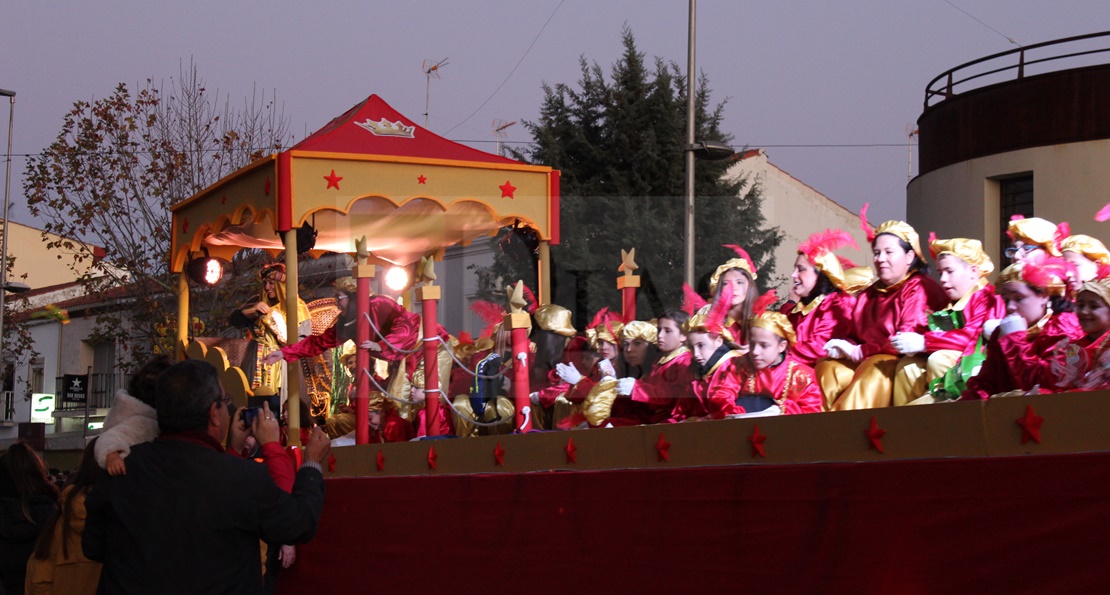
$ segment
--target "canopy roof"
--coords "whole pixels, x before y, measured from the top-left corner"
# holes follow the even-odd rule
[[[286,151],[260,159],[172,207],[171,269],[180,273],[191,258],[205,248],[210,255],[229,259],[242,247],[282,251],[281,233],[310,222],[318,233],[313,255],[326,251],[355,254],[355,241],[365,236],[372,262],[406,265],[451,245],[468,242],[518,220],[535,228],[540,238],[558,244],[559,172],[548,167],[534,166],[477,150],[433,134],[412,122],[374,94]]]

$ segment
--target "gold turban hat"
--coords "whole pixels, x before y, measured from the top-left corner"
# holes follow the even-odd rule
[[[983,251],[981,241],[973,239],[957,238],[940,240],[931,238],[929,246],[934,259],[938,259],[941,255],[949,254],[958,258],[969,265],[978,266],[981,278],[991,274],[995,268],[993,262],[987,254]]]

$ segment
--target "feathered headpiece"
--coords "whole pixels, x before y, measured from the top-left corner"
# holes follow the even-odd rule
[[[1097,239],[1086,235],[1078,234],[1067,237],[1057,244],[1061,254],[1066,251],[1071,251],[1080,254],[1088,260],[1101,264],[1110,264],[1110,253],[1102,242]]]
[[[1056,240],[1060,231],[1058,226],[1044,219],[1036,217],[1026,218],[1020,215],[1014,215],[1008,224],[1007,235],[1014,241],[1021,241],[1026,244],[1037,246],[1053,256],[1061,256],[1056,244]]]
[[[682,310],[691,316],[696,312],[708,304],[708,301],[706,300],[687,284],[683,283],[683,288],[684,300],[683,298]]]
[[[858,249],[858,245],[851,235],[841,229],[828,229],[823,232],[819,232],[810,236],[807,241],[801,244],[798,249],[798,253],[804,255],[817,270],[822,273],[837,287],[842,290],[846,290],[847,284],[843,270],[856,266],[848,261],[849,265],[845,267],[841,260],[833,251],[844,246],[851,246]]]
[[[524,310],[530,314],[535,313],[539,304],[533,291],[525,284],[522,286],[523,292],[523,296],[527,303]]]
[[[477,315],[486,325],[480,335],[482,337],[490,337],[497,331],[497,326],[501,324],[506,313],[504,309],[499,305],[487,300],[475,300],[471,305],[469,309]]]
[[[793,346],[797,339],[795,330],[788,317],[778,312],[766,311],[754,316],[751,320],[751,326],[765,329],[786,340],[789,346]]]
[[[286,268],[284,264],[279,262],[274,262],[264,265],[259,272],[259,279],[263,281],[271,279],[278,283],[284,282],[286,278]]]
[[[1015,282],[1021,282],[1046,293],[1052,296],[1061,296],[1066,294],[1068,289],[1067,281],[1069,277],[1077,274],[1074,266],[1060,257],[1037,253],[1024,261],[1012,264],[1001,272],[998,279],[998,285]]]
[[[586,330],[586,333],[590,348],[595,351],[600,351],[600,342],[604,341],[616,345],[620,344],[618,338],[623,327],[618,315],[609,311],[608,306],[599,311],[591,321]]]
[[[925,255],[921,248],[918,234],[914,228],[905,222],[897,220],[886,221],[873,230],[865,217],[870,203],[865,203],[860,214],[860,222],[861,228],[867,236],[868,241],[873,244],[878,235],[887,234],[892,235],[907,243],[918,257],[924,260]]]
[[[778,300],[777,294],[775,289],[770,289],[755,300],[752,311],[754,315],[759,315],[766,311],[768,307]]]
[[[726,329],[724,325],[728,313],[731,308],[732,294],[731,286],[725,285],[709,307],[691,316],[683,325],[683,333],[699,332],[715,334],[725,334]],[[726,338],[732,342],[731,333],[727,333]]]
[[[738,258],[730,259],[716,269],[710,279],[709,288],[711,293],[715,293],[721,276],[727,271],[731,269],[738,269],[747,272],[752,281],[757,278],[757,272],[754,263],[748,253],[738,245],[727,244],[722,246],[731,249],[738,255]]]
[[[994,269],[993,260],[983,251],[981,242],[973,239],[957,238],[942,240],[936,238],[935,233],[930,232],[929,241],[930,252],[935,260],[945,254],[949,254],[958,258],[969,265],[978,267],[981,278],[986,277],[992,273]]]

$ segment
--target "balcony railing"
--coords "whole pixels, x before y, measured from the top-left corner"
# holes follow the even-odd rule
[[[1043,72],[1083,65],[1099,64],[1099,60],[1088,60],[1084,63],[1085,58],[1098,54],[1110,53],[1110,30],[1035,44],[991,55],[960,65],[941,74],[928,83],[926,88],[924,105],[926,109],[959,93],[988,85],[1011,80],[1018,80],[1035,73],[1029,72],[1030,67],[1052,63],[1052,68],[1044,68]],[[1072,60],[1066,64],[1061,64],[1065,60]]]

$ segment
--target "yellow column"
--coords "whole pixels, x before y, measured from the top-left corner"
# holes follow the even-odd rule
[[[189,291],[186,271],[183,271],[177,274],[178,280],[178,303],[177,320],[176,339],[174,352],[175,354],[175,361],[182,361],[185,357],[184,348],[187,337],[187,333],[189,321]]]
[[[539,266],[538,277],[538,295],[539,305],[550,304],[552,299],[551,292],[551,271],[550,248],[548,240],[540,240],[538,247]]]
[[[285,231],[286,301],[285,308],[287,326],[286,335],[290,344],[297,341],[299,322],[298,315],[299,291],[296,228]],[[290,445],[301,445],[300,433],[301,369],[298,364],[286,364],[287,374],[285,382],[287,392],[288,424],[287,438]]]

